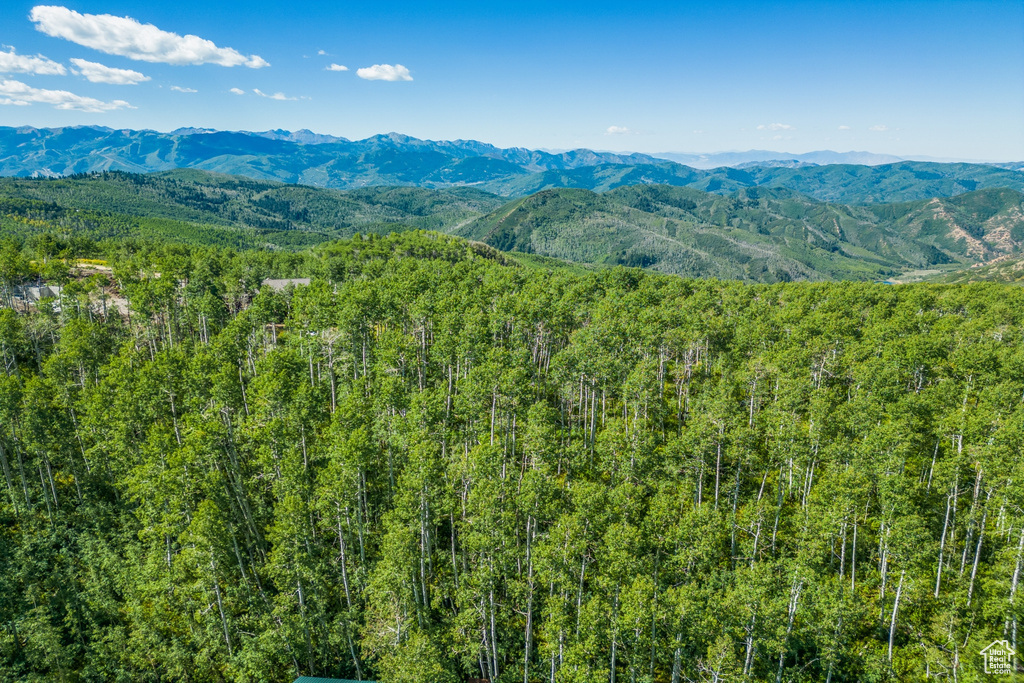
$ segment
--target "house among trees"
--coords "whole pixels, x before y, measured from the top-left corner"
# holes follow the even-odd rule
[[[24,286],[15,288],[15,296],[19,297],[29,302],[36,303],[45,298],[58,298],[62,290],[61,286],[51,285],[44,285],[40,286]]]
[[[359,683],[348,679],[327,678],[319,677],[303,676],[296,679],[294,683]],[[375,683],[365,681],[361,683]]]
[[[311,281],[310,278],[298,278],[272,279],[268,278],[263,280],[261,284],[264,287],[268,287],[274,291],[283,291],[290,286],[295,286],[293,287],[309,285]]]
[[[33,286],[26,285],[13,287],[10,292],[13,296],[6,302],[13,307],[19,307],[35,306],[45,299],[52,299],[59,300],[62,294],[63,288],[57,285],[45,285]],[[61,311],[59,303],[54,302],[53,311],[58,313]]]

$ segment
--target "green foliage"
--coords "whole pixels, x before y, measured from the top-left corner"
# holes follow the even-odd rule
[[[989,264],[980,264],[973,267],[934,277],[936,281],[951,283],[984,282],[998,282],[1019,284],[1024,283],[1024,259],[1005,258],[996,260]]]
[[[240,248],[260,248],[269,244],[286,248],[300,248],[338,237],[370,232],[382,234],[413,229],[444,230],[499,206],[501,199],[475,189],[428,190],[415,188],[372,188],[341,192],[186,170],[144,175],[115,172],[78,175],[60,179],[38,180],[0,178],[0,229],[9,234],[27,235],[45,231],[88,236],[94,239],[134,237],[191,244],[210,244]]]
[[[862,207],[825,204],[787,190],[750,188],[725,197],[696,190],[662,185],[634,185],[599,194],[580,189],[547,190],[512,202],[456,230],[457,234],[484,241],[498,249],[518,251],[582,263],[648,268],[687,276],[738,279],[761,282],[832,279],[888,279],[905,270],[983,261],[1020,252],[1024,196],[1012,190],[981,190],[949,199]]]
[[[402,187],[367,188],[343,192],[245,179],[191,170],[181,170],[143,176],[124,173],[91,174],[51,180],[0,179],[0,233],[35,240],[57,240],[44,256],[55,257],[61,249],[76,256],[88,255],[91,241],[140,239],[182,244],[228,246],[237,249],[299,249],[354,234],[384,234],[420,229],[451,233],[485,242],[500,250],[532,254],[522,263],[558,267],[544,256],[591,266],[623,265],[695,277],[714,277],[761,282],[850,279],[869,280],[894,279],[906,270],[946,271],[1019,253],[1024,237],[1024,200],[1019,192],[1007,189],[979,190],[948,199],[862,206],[823,203],[786,189],[746,188],[727,196],[686,188],[646,184],[625,186],[599,194],[583,189],[546,190],[506,203],[501,198],[468,187],[436,190]]]
[[[979,650],[995,639],[1016,639],[1024,521],[1024,406],[1024,289],[995,284],[886,286],[851,282],[759,285],[691,280],[617,267],[585,272],[521,265],[490,248],[431,232],[332,241],[300,254],[141,242],[84,245],[114,269],[102,288],[63,293],[60,306],[0,311],[0,680],[286,680],[298,674],[389,681],[709,680],[894,681],[933,676],[980,678]],[[0,245],[4,277],[15,282],[31,264],[79,248],[56,238]],[[624,191],[622,201],[671,203],[681,215],[718,209],[698,194],[678,195]],[[279,292],[255,290],[265,277],[312,277],[312,284]],[[590,197],[584,192],[550,199],[569,220]]]

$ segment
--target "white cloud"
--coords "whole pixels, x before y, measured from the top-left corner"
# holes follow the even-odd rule
[[[151,80],[148,76],[133,70],[115,68],[73,57],[70,61],[78,68],[75,73],[84,77],[91,82],[121,85],[131,85]]]
[[[0,80],[0,104],[15,105],[27,105],[33,103],[52,104],[56,109],[67,110],[74,110],[95,113],[127,108],[132,108],[130,104],[122,100],[107,102],[88,97],[83,97],[67,91],[59,90],[37,89],[17,80]]]
[[[252,68],[262,68],[270,64],[257,55],[246,56],[231,48],[220,48],[212,42],[194,35],[183,36],[162,30],[151,24],[144,24],[130,17],[119,17],[107,14],[100,15],[84,14],[59,6],[41,6],[32,8],[29,17],[40,32],[109,54],[118,55],[141,61],[178,65],[211,63],[226,66],[246,66]]]
[[[605,134],[608,135],[621,135],[633,133],[629,128],[620,126],[612,125],[607,128]]]
[[[253,89],[254,93],[261,97],[281,101],[294,101],[299,98],[294,97],[290,97],[281,92],[279,92],[272,94],[267,94],[258,89]]]
[[[245,91],[239,88],[235,87],[234,87],[232,88],[231,88],[229,92],[230,92],[237,95],[244,95]]]
[[[883,124],[874,125],[868,128],[869,131],[878,132],[885,132],[890,130],[888,126]]]
[[[851,127],[847,125],[840,125],[839,127],[838,125],[838,130],[844,131],[852,129],[851,128]]]
[[[757,130],[779,131],[786,130],[794,130],[794,126],[788,124],[778,123],[773,123],[765,125],[763,124],[757,126]]]
[[[195,89],[186,87],[174,86],[170,86],[170,90],[172,91],[184,93],[196,93],[199,92]]]
[[[329,71],[341,72],[348,71],[348,67],[340,64],[332,63],[325,69]]]
[[[358,77],[367,80],[400,81],[411,81],[413,80],[408,69],[404,66],[400,64],[393,65],[385,64],[376,64],[370,67],[362,68],[358,69],[356,73]]]
[[[328,54],[327,53],[325,50],[321,49],[316,53],[320,56],[324,56]]]
[[[41,75],[66,75],[66,68],[61,64],[53,61],[41,55],[31,56],[19,55],[15,53],[15,49],[11,47],[8,52],[0,51],[0,73],[23,73]]]

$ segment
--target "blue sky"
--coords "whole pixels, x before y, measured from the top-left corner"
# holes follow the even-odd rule
[[[177,0],[163,3],[87,0],[51,4],[4,0],[0,16],[0,125],[56,126],[86,124],[165,130],[192,126],[234,130],[307,129],[356,139],[391,130],[428,139],[476,139],[498,145],[556,149],[581,147],[649,152],[707,152],[754,149],[799,152],[826,149],[979,160],[1024,160],[1024,4],[1018,0],[927,1],[651,2],[632,6],[619,2],[408,2],[368,3]]]

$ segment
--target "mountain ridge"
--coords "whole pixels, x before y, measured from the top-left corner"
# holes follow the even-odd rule
[[[684,164],[694,168],[707,169],[725,167],[735,167],[766,162],[795,161],[819,165],[834,164],[881,165],[916,159],[886,154],[879,154],[862,151],[837,152],[832,150],[820,150],[804,153],[789,153],[764,150],[748,150],[746,151],[696,154],[690,153],[658,153],[651,156]]]
[[[559,152],[498,147],[474,140],[430,141],[396,133],[381,134],[357,141],[318,135],[307,130],[250,132],[187,128],[172,133],[82,126],[60,128],[0,127],[0,175],[27,177],[57,177],[97,171],[156,172],[184,168],[335,189],[381,186],[413,186],[431,188],[470,186],[508,197],[523,196],[554,187],[573,187],[601,191],[634,184],[664,184],[692,187],[724,195],[748,186],[787,187],[820,200],[853,204],[917,200],[993,187],[1024,190],[1024,172],[1015,164],[999,165],[902,161],[879,165],[845,164],[816,165],[809,161],[797,159],[741,163],[738,167],[700,169],[648,155],[604,152],[582,149]]]
[[[890,279],[905,270],[965,267],[1019,254],[1024,241],[1024,193],[1002,189],[979,190],[954,197],[865,206],[853,206],[820,202],[785,188],[745,188],[724,197],[695,189],[656,185],[634,185],[597,194],[585,189],[549,189],[515,200],[455,230],[455,234],[483,242],[504,251],[518,251],[582,263],[637,266],[685,276],[707,276],[768,282],[803,279]]]

